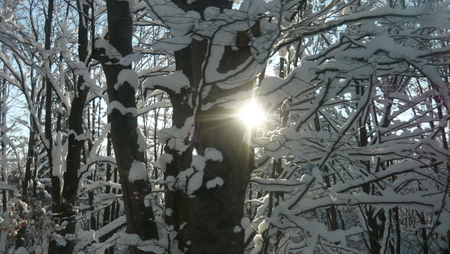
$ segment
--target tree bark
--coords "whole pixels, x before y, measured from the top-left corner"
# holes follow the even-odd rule
[[[139,147],[138,143],[137,120],[137,116],[132,113],[122,114],[118,109],[113,109],[109,115],[108,119],[111,125],[111,136],[117,162],[123,194],[124,205],[127,222],[126,233],[139,235],[142,240],[158,239],[158,234],[155,222],[152,207],[148,195],[151,195],[151,186],[148,179],[134,181],[130,181],[128,177],[133,161],[145,163],[144,149]],[[127,1],[107,0],[107,10],[109,33],[109,42],[123,57],[132,53],[132,21],[129,8],[129,4]],[[110,59],[106,56],[100,56],[103,54],[95,54],[102,64],[106,77],[109,102],[118,102],[126,108],[131,108],[136,109],[135,92],[131,84],[125,83],[121,85],[116,89],[115,86],[118,81],[118,75],[122,70],[131,68],[131,66],[122,66],[117,59]],[[141,251],[135,246],[129,246],[130,253],[141,253]]]
[[[210,41],[205,40],[201,41],[193,40],[189,46],[175,53],[176,68],[183,71],[190,81],[190,89],[182,90],[179,95],[168,91],[173,107],[173,125],[181,129],[187,119],[195,114],[195,128],[193,142],[186,151],[179,151],[167,145],[164,151],[173,157],[172,162],[166,165],[165,177],[171,176],[176,177],[181,172],[190,167],[193,149],[203,156],[206,148],[215,148],[223,154],[223,161],[206,161],[202,186],[191,195],[184,190],[168,188],[165,193],[166,208],[172,211],[166,218],[166,223],[173,225],[178,233],[178,248],[186,253],[198,254],[203,253],[244,253],[244,230],[240,229],[243,213],[246,190],[248,184],[253,163],[253,156],[250,149],[245,143],[243,139],[246,129],[244,125],[238,121],[236,111],[218,106],[214,106],[207,110],[198,110],[194,113],[194,109],[186,105],[185,98],[192,96],[200,103],[214,102],[219,98],[240,91],[249,91],[252,87],[252,82],[244,83],[238,88],[229,90],[221,89],[216,84],[206,84],[212,87],[207,97],[194,97],[202,94],[199,87],[204,80],[203,66]],[[223,73],[235,69],[251,56],[249,46],[245,45],[236,51],[226,47],[217,71]],[[204,9],[209,6],[215,6],[221,8],[231,8],[230,2],[220,1],[196,1],[194,5],[187,5],[181,1],[173,1],[181,8],[185,10],[195,10],[202,14]],[[208,181],[220,176],[224,185],[209,189],[205,186]]]

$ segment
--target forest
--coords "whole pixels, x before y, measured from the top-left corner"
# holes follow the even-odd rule
[[[216,254],[285,254],[314,253],[415,254],[450,253],[450,88],[450,0],[54,0],[0,0],[0,207],[0,253],[11,254],[127,253]]]

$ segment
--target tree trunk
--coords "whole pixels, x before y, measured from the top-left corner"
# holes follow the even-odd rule
[[[6,133],[3,131],[6,130],[6,113],[7,109],[6,104],[7,99],[6,88],[6,80],[2,79],[0,86],[0,137],[1,141],[0,150],[0,159],[1,157],[0,165],[1,181],[7,182],[7,162],[6,141],[5,143],[6,137]],[[7,209],[8,197],[7,190],[3,189],[2,192],[2,207],[3,207],[2,211],[6,213]]]
[[[62,192],[61,209],[60,213],[61,223],[66,222],[68,223],[59,233],[63,236],[75,234],[76,228],[75,214],[73,207],[77,205],[77,195],[79,179],[78,175],[81,164],[81,152],[85,140],[77,137],[83,133],[83,116],[84,108],[89,90],[88,86],[85,86],[83,77],[79,76],[77,82],[75,94],[68,119],[70,132],[68,138],[68,152],[66,160],[66,171],[64,175],[64,183]],[[78,36],[79,48],[78,52],[80,61],[85,62],[88,54],[87,50],[88,44],[88,39],[87,20],[86,16],[90,10],[88,5],[81,5],[78,0],[79,16],[79,23]],[[72,253],[76,242],[67,239],[65,246],[58,246],[57,253]]]
[[[131,112],[123,114],[117,109],[112,109],[108,117],[111,127],[111,136],[117,162],[123,194],[123,199],[127,223],[126,233],[139,235],[142,240],[157,239],[158,235],[151,204],[148,195],[151,195],[151,186],[148,179],[141,179],[133,181],[128,178],[133,162],[145,163],[144,148],[139,147],[138,142],[138,134],[137,115]],[[132,53],[132,47],[131,43],[132,35],[132,23],[128,1],[107,0],[107,9],[109,33],[109,42],[123,57]],[[125,82],[116,89],[115,86],[118,81],[118,75],[122,70],[131,68],[131,66],[123,66],[115,59],[111,59],[101,53],[96,56],[102,64],[106,76],[108,97],[110,103],[115,102],[129,109],[136,109],[135,91],[132,85],[138,85]],[[141,251],[135,246],[129,246],[130,253],[140,253]]]
[[[179,233],[178,237],[180,250],[187,250],[186,253],[244,253],[244,231],[240,229],[246,190],[250,174],[251,157],[248,148],[242,143],[242,132],[236,129],[232,121],[220,120],[209,123],[212,125],[203,132],[214,135],[214,140],[208,143],[209,147],[213,147],[220,151],[224,158],[222,162],[207,161],[204,171],[203,183],[218,177],[223,179],[224,185],[209,190],[204,186],[195,192],[193,196],[187,194],[182,190],[170,191],[166,192],[166,206],[174,211],[166,222],[175,226]],[[182,230],[180,226],[187,223]],[[216,113],[222,111],[215,108]]]
[[[246,128],[236,117],[236,111],[218,106],[214,106],[207,110],[194,110],[185,103],[185,97],[194,96],[193,101],[205,104],[234,93],[251,90],[253,82],[246,82],[237,88],[228,90],[219,88],[216,84],[202,84],[204,80],[203,66],[210,41],[205,40],[201,41],[193,40],[189,46],[175,53],[177,70],[182,70],[190,81],[190,89],[183,90],[178,94],[168,91],[173,107],[173,125],[180,128],[184,125],[186,120],[195,114],[194,132],[191,145],[184,151],[179,151],[167,144],[164,151],[173,157],[172,162],[166,165],[165,177],[171,176],[176,177],[181,172],[190,167],[194,147],[199,155],[204,155],[207,148],[213,148],[221,152],[224,159],[220,162],[207,159],[201,187],[191,194],[180,188],[168,188],[165,193],[166,208],[172,211],[166,218],[166,223],[173,225],[178,233],[178,248],[186,253],[198,254],[203,253],[244,253],[244,230],[241,229],[246,191],[253,163],[253,156],[250,149],[243,140]],[[249,46],[245,45],[236,50],[226,47],[217,71],[222,74],[235,69],[251,56]],[[185,10],[193,9],[201,13],[208,6],[215,6],[221,8],[231,8],[230,2],[220,1],[196,1],[194,5],[186,5],[177,1],[173,1],[181,8]],[[223,181],[223,185],[208,189],[205,184],[219,176]],[[201,86],[212,85],[207,97],[195,97],[203,95]]]
[[[53,148],[52,125],[52,121],[53,117],[52,112],[52,104],[53,96],[52,98],[53,89],[52,84],[48,76],[44,78],[45,90],[45,143],[45,147],[47,155],[49,168],[50,168],[52,192],[52,212],[53,218],[57,224],[60,218],[61,208],[61,187],[60,176],[54,172],[55,165],[53,159]],[[51,44],[52,22],[53,18],[54,0],[49,0],[48,10],[45,22],[45,39],[44,46],[46,50],[50,50]],[[59,247],[55,239],[52,239],[49,244],[49,253],[59,253]],[[49,62],[47,67],[49,72],[51,71],[51,62]],[[49,73],[47,73],[47,75],[52,75]]]

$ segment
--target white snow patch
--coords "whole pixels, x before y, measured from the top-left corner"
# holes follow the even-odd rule
[[[179,152],[180,153],[186,150],[189,146],[189,145],[186,141],[186,139],[190,136],[190,132],[192,127],[194,123],[194,116],[192,116],[185,120],[184,126],[180,129],[175,126],[168,128],[161,129],[158,133],[158,138],[170,148],[178,150]]]
[[[140,127],[136,128],[137,137],[138,151],[143,152],[147,151],[146,150],[146,140],[140,128],[138,128]]]
[[[212,180],[211,180],[206,183],[206,187],[209,189],[212,189],[213,188],[222,186],[224,183],[223,179],[219,177],[217,177]]]
[[[91,230],[87,231],[81,230],[77,232],[77,238],[81,240],[85,240],[89,242],[91,242],[95,240],[95,231]]]
[[[171,216],[173,214],[173,210],[169,208],[168,207],[165,211],[165,213],[167,216]]]
[[[123,231],[122,231],[118,233],[119,235],[119,237],[117,242],[122,245],[128,246],[132,246],[141,245],[142,243],[142,241],[140,237],[136,234],[129,234]]]
[[[142,54],[140,52],[137,52],[130,54],[120,59],[120,64],[124,66],[126,66],[130,65],[134,62],[138,62],[142,57]]]
[[[76,239],[75,235],[73,234],[65,234],[64,238],[67,240],[72,241]]]
[[[318,184],[323,184],[322,172],[318,167],[314,167],[312,170],[311,175],[312,173],[312,175],[315,179]]]
[[[241,221],[241,227],[244,229],[248,228],[250,226],[250,222],[249,218],[242,218]]]
[[[303,174],[300,180],[301,183],[309,183],[314,179],[311,175],[307,174]]]
[[[173,155],[167,153],[163,153],[159,158],[157,162],[162,171],[165,172],[166,170],[166,165],[171,163],[173,160]]]
[[[95,48],[100,49],[102,48],[105,49],[105,54],[103,54],[111,59],[121,59],[122,57],[121,53],[113,46],[107,41],[105,39],[101,38],[96,38],[95,43]]]
[[[301,187],[305,184],[305,183],[300,180],[290,179],[273,179],[271,178],[267,179],[256,177],[255,177],[251,179],[251,182],[253,182],[257,184],[258,189],[266,191],[289,192]]]
[[[139,82],[138,81],[138,77],[137,73],[133,70],[129,69],[124,69],[120,71],[118,75],[118,82],[115,86],[114,88],[117,90],[118,88],[126,82],[127,83],[132,87],[133,87],[134,91],[136,91],[138,87]]]
[[[191,167],[192,167],[197,171],[203,171],[204,167],[205,169],[206,163],[204,157],[200,155],[196,155],[192,157]]]
[[[299,135],[298,135],[297,131],[296,131],[292,128],[283,128],[279,130],[279,133],[284,136],[288,140],[297,140],[299,139]]]
[[[159,41],[151,47],[155,50],[159,52],[161,51],[170,52],[178,51],[186,47],[191,43],[192,38],[189,34],[181,37],[173,37],[165,38]]]
[[[15,253],[16,254],[28,254],[27,250],[23,247],[21,247],[17,249]]]
[[[254,241],[255,245],[253,249],[250,254],[256,254],[260,253],[260,252],[262,249],[263,242],[263,238],[261,234],[256,234],[254,238],[253,239],[253,243]]]
[[[265,220],[259,224],[258,227],[258,232],[261,234],[269,228],[270,225],[271,224],[266,221],[268,220]]]
[[[176,93],[180,93],[182,88],[187,88],[190,86],[189,79],[181,72],[183,71],[177,71],[165,76],[158,76],[147,79],[145,83],[144,89],[153,89],[158,88],[158,87],[163,89],[165,88],[175,92]]]
[[[148,174],[147,176],[147,171],[144,163],[140,161],[134,160],[131,165],[130,171],[128,177],[129,182],[133,182],[139,180],[147,180]]]
[[[137,116],[137,109],[133,107],[124,108],[126,107],[118,101],[113,101],[109,103],[108,106],[107,114],[111,114],[114,109],[115,109],[121,112],[122,116],[123,115],[131,114],[131,116]]]
[[[218,150],[214,148],[206,148],[204,154],[204,159],[205,161],[209,160],[222,162],[223,161],[223,157],[222,153]]]
[[[202,186],[203,182],[204,170],[206,163],[202,155],[196,155],[192,157],[191,167],[183,171],[178,174],[176,184],[176,188],[180,189],[184,189],[188,195],[192,194]]]
[[[188,181],[187,192],[185,192],[189,195],[193,194],[193,193],[201,187],[203,181],[203,177],[204,173],[202,170],[201,172],[197,172],[192,175],[189,179]]]

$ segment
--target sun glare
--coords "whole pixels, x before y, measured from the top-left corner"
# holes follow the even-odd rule
[[[251,128],[260,125],[265,119],[265,113],[255,101],[251,101],[243,106],[239,111],[238,113],[239,117],[247,126]]]

